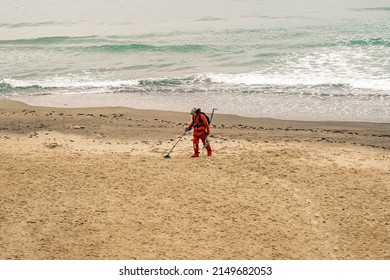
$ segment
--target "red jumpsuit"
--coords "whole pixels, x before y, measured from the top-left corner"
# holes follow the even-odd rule
[[[205,116],[204,115],[199,113],[200,114],[195,114],[193,115],[193,119],[192,121],[187,128],[187,131],[194,127],[193,134],[193,141],[194,153],[193,157],[197,157],[199,154],[199,139],[201,139],[203,144],[206,146],[207,151],[207,155],[211,157],[212,153],[211,147],[207,140],[207,137],[210,133],[210,127]]]

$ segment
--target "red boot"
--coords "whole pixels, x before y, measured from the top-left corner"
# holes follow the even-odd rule
[[[199,155],[199,150],[198,149],[194,149],[194,154],[190,157],[198,157]]]

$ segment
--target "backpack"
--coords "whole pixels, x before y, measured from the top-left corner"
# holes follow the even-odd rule
[[[210,125],[210,119],[204,112],[200,112],[200,114],[204,115],[207,120],[208,124]],[[202,118],[200,118],[200,121],[202,121]]]

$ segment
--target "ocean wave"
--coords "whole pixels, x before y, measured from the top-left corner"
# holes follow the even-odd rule
[[[170,78],[148,79],[141,79],[138,81],[138,85],[143,86],[173,86],[184,85],[205,84],[210,83],[211,81],[209,77],[201,75],[197,76],[190,76],[179,78]]]
[[[23,92],[34,92],[34,95],[45,89],[45,88],[39,85],[34,84],[21,86],[10,84],[12,83],[0,82],[0,94],[14,93],[10,95],[18,95],[18,93]]]
[[[344,40],[338,41],[334,43],[335,45],[354,46],[384,46],[389,47],[390,45],[390,40],[386,38],[356,38],[358,39],[354,39]]]
[[[359,11],[384,11],[388,12],[390,11],[390,7],[372,7],[370,8],[362,8],[352,9],[350,10]]]
[[[103,88],[118,87],[135,85],[139,84],[137,80],[111,80],[90,78],[76,77],[54,77],[40,80],[28,80],[6,79],[0,82],[0,91],[4,91],[28,89],[46,89],[67,88],[71,89],[94,88]]]
[[[390,91],[390,80],[386,79],[373,79],[361,78],[363,79],[349,77],[339,78],[341,77],[327,76],[319,77],[317,72],[310,75],[301,73],[294,73],[284,74],[280,73],[272,74],[266,74],[255,72],[250,73],[228,74],[209,74],[208,77],[211,82],[215,83],[235,85],[248,85],[246,86],[267,85],[283,86],[294,87],[315,87],[348,88],[367,89],[383,91]]]
[[[301,42],[290,45],[291,48],[304,49],[315,49],[319,48],[340,47],[363,47],[367,46],[378,47],[390,47],[390,40],[386,38],[354,38],[352,39],[348,39],[328,40],[316,42]]]
[[[194,52],[199,52],[207,50],[207,46],[195,44],[173,45],[165,45],[157,46],[159,45],[137,44],[111,44],[107,45],[90,46],[85,48],[86,50],[91,51],[117,52],[129,52],[133,51],[138,52],[164,52],[168,53],[173,52],[179,53]]]
[[[160,44],[162,45],[141,43],[134,42],[135,39],[125,37],[123,38],[106,38],[94,36],[76,37],[59,36],[55,37],[43,37],[27,39],[7,40],[0,40],[0,46],[4,46],[36,48],[40,48],[47,49],[48,45],[61,51],[66,51],[68,50],[73,51],[119,53],[134,52],[152,52],[175,53],[194,53],[212,51],[212,47],[208,45],[198,44]]]
[[[57,90],[65,91],[70,90],[83,91],[91,89],[98,89],[103,92],[112,90],[117,91],[153,91],[164,90],[170,87],[169,92],[173,89],[180,91],[187,91],[191,86],[196,90],[201,90],[202,86],[210,83],[210,79],[204,76],[195,77],[190,75],[189,77],[177,78],[155,78],[127,80],[117,80],[76,77],[56,77],[39,80],[28,80],[6,79],[0,82],[0,93],[20,92],[24,91],[29,92],[39,90],[45,91],[50,90],[56,91]]]
[[[5,82],[0,82],[0,92],[9,90],[13,88],[14,87],[10,84]]]
[[[220,73],[180,77],[116,80],[94,77],[55,77],[38,80],[3,79],[0,83],[0,94],[4,95],[31,94],[31,95],[52,93],[53,94],[94,92],[95,93],[121,93],[140,92],[157,94],[162,93],[191,93],[202,92],[210,94],[221,94],[272,95],[287,95],[318,96],[322,97],[331,96],[347,96],[362,95],[381,98],[389,98],[390,80],[346,80],[318,79],[305,77],[299,78],[276,75],[262,75],[258,73],[225,74]]]
[[[60,26],[72,24],[77,24],[75,23],[69,23],[50,21],[45,21],[43,22],[29,22],[11,23],[0,23],[0,27],[13,28],[33,27],[46,26],[60,25]]]
[[[79,43],[80,44],[88,42],[92,42],[97,40],[101,41],[104,40],[95,36],[74,37],[64,36],[55,36],[53,37],[42,37],[25,39],[7,40],[0,40],[0,45],[38,45],[43,44],[41,45],[54,44]]]

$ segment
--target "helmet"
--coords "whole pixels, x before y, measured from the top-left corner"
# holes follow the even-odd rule
[[[191,112],[192,116],[194,114],[198,114],[202,111],[201,110],[200,108],[194,108],[196,107],[192,108]]]

